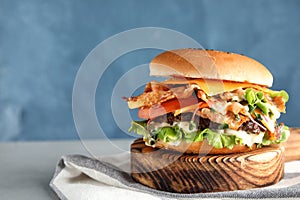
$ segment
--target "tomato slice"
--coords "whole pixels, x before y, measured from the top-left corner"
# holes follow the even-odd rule
[[[184,107],[192,105],[198,103],[198,100],[195,96],[194,98],[178,99],[172,99],[167,101],[160,104],[154,105],[152,107],[148,107],[140,108],[138,112],[138,116],[139,118],[148,119],[152,119],[157,117],[179,109]]]

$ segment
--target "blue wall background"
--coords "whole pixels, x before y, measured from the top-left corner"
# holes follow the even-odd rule
[[[71,98],[74,79],[81,63],[87,55],[98,43],[119,32],[138,27],[151,26],[165,27],[179,31],[188,35],[196,40],[206,48],[237,52],[250,56],[264,63],[270,69],[275,79],[273,89],[280,89],[284,88],[290,93],[291,99],[287,107],[287,113],[280,119],[291,126],[300,126],[299,117],[300,106],[299,102],[300,52],[300,1],[294,0],[270,0],[258,1],[246,0],[242,1],[236,0],[191,0],[187,1],[173,0],[158,1],[132,0],[123,1],[65,0],[39,1],[31,0],[0,0],[0,140],[33,140],[78,139],[72,116]],[[140,52],[130,53],[113,63],[112,70],[106,72],[105,85],[105,92],[100,95],[104,98],[97,101],[100,113],[102,113],[101,123],[109,137],[129,137],[124,134],[118,134],[118,130],[110,113],[110,101],[111,91],[116,80],[110,77],[119,76],[132,66],[149,62],[158,52],[147,50]]]

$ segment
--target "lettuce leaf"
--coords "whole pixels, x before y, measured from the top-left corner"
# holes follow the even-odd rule
[[[274,143],[278,144],[282,142],[285,142],[288,138],[290,135],[290,131],[288,126],[282,126],[280,132],[281,132],[280,137],[279,139],[274,142]]]
[[[265,115],[269,115],[270,110],[267,103],[261,102],[259,102],[256,104],[259,109],[260,107],[260,109]]]
[[[256,91],[250,88],[247,88],[245,92],[245,99],[247,100],[249,108],[249,112],[252,113],[255,108],[258,107],[265,115],[269,115],[271,111],[270,109],[270,105],[268,104],[266,98],[265,100],[263,92],[259,91]],[[277,96],[281,96],[282,97],[284,102],[286,103],[289,99],[289,96],[287,92],[283,90],[279,91],[270,91],[269,94],[271,98],[273,98]]]
[[[176,131],[174,128],[170,127],[163,127],[158,130],[157,131],[157,138],[163,140],[165,142],[176,142],[182,139],[182,133],[180,131]]]
[[[252,106],[258,102],[259,100],[256,95],[254,91],[254,90],[251,89],[251,88],[247,88],[249,89],[246,89],[245,94],[245,98],[248,102],[248,104]]]
[[[265,136],[263,139],[262,144],[263,145],[280,144],[278,143],[285,142],[287,140],[290,135],[290,131],[288,126],[282,126],[281,131],[280,129],[281,135],[280,133],[280,138],[274,141],[269,140],[269,138],[267,134]]]
[[[282,90],[278,91],[272,91],[269,93],[270,97],[274,98],[274,97],[278,96],[282,96],[283,99],[285,103],[289,100],[289,96],[287,92],[285,90]]]
[[[278,139],[279,144],[281,142],[285,142],[288,138],[290,135],[290,131],[288,126],[283,126],[281,129],[281,136],[279,140]]]
[[[238,144],[240,140],[236,140],[237,137],[232,135],[226,135],[218,133],[207,128],[200,132],[199,135],[202,135],[203,140],[204,138],[207,139],[208,143],[212,146],[216,148],[221,148],[226,147],[230,149],[231,149],[235,146],[234,145]]]
[[[184,141],[188,143],[195,142],[200,142],[206,139],[210,145],[216,148],[222,148],[226,147],[232,149],[235,145],[239,144],[243,144],[242,139],[236,136],[232,135],[227,135],[219,133],[208,128],[201,131],[187,132],[184,131],[176,125],[163,127],[156,129],[154,129],[149,132],[147,129],[147,121],[133,121],[128,131],[144,136],[144,138],[148,138],[154,145],[156,140],[161,140],[168,143],[171,142],[179,142]],[[290,134],[289,128],[286,126],[282,126],[281,130],[281,135],[279,139],[275,141],[270,141],[266,133],[261,144],[258,144],[258,147],[265,145],[278,144],[282,142],[286,141]],[[191,126],[194,126],[193,122],[191,122]]]
[[[179,142],[184,141],[188,143],[195,142],[200,142],[206,139],[208,143],[212,146],[216,148],[222,148],[226,147],[232,149],[235,145],[239,144],[243,144],[242,139],[236,136],[232,135],[227,135],[219,133],[208,128],[201,131],[187,132],[184,131],[176,125],[163,127],[156,129],[154,129],[149,132],[147,129],[147,121],[133,121],[130,128],[129,127],[129,132],[133,132],[137,134],[141,135],[151,141],[151,145],[155,144],[156,140],[161,140],[168,143],[171,142]],[[286,141],[290,134],[289,128],[286,126],[282,126],[280,132],[281,130],[281,135],[278,140],[272,141],[268,138],[268,134],[266,134],[261,144],[257,144],[259,148],[263,145],[279,144],[280,143]]]
[[[139,135],[147,136],[148,134],[148,132],[146,128],[147,124],[147,121],[132,121],[131,126],[128,131],[129,132],[133,132]]]
[[[221,134],[207,128],[201,131],[185,132],[175,124],[173,127],[169,126],[160,128],[150,131],[151,133],[150,135],[146,128],[147,123],[144,121],[139,122],[137,121],[133,121],[130,128],[129,127],[129,132],[134,132],[140,135],[142,135],[146,138],[151,137],[155,140],[157,139],[161,140],[165,142],[175,142],[186,141],[187,143],[194,142],[200,142],[206,139],[210,145],[216,148],[221,148],[226,147],[232,149],[234,145],[238,144],[242,142],[241,138],[237,138],[236,136],[231,135],[227,135]],[[191,126],[194,126],[193,122],[191,122]]]
[[[266,99],[265,101],[264,94],[260,91],[254,91],[253,89],[249,88],[245,90],[245,99],[247,100],[249,108],[250,113],[252,113],[257,106],[265,115],[269,115],[270,110],[269,107],[268,103],[266,103]]]

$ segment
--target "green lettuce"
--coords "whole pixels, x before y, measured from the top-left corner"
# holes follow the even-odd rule
[[[270,97],[272,97],[272,98],[277,96],[281,96],[283,98],[284,102],[287,102],[289,100],[289,96],[287,92],[283,90],[279,90],[281,91],[273,91],[269,93]]]
[[[280,137],[280,138],[274,141],[269,140],[269,138],[267,134],[266,133],[263,139],[262,144],[263,145],[265,145],[278,144],[282,142],[285,142],[288,138],[290,135],[290,131],[288,126],[282,126],[280,132],[281,132]]]
[[[263,92],[259,91],[254,91],[253,89],[249,88],[245,90],[245,97],[249,104],[252,105],[253,105],[259,102],[264,100],[264,97]],[[275,91],[270,90],[269,94],[271,98],[273,98],[277,96],[281,96],[283,98],[284,102],[288,102],[289,98],[289,96],[287,92],[285,90]]]
[[[231,149],[235,146],[233,145],[239,144],[236,142],[242,141],[236,139],[237,137],[232,135],[228,135],[220,134],[209,129],[206,129],[201,132],[202,133],[203,131],[206,135],[206,137],[205,137],[210,145],[216,148],[221,148],[226,147],[230,149]]]
[[[147,123],[144,121],[139,122],[137,121],[133,121],[130,128],[129,127],[129,132],[134,132],[147,138],[151,137],[150,140],[152,141],[157,139],[161,140],[165,142],[177,142],[184,141],[188,143],[193,142],[200,142],[206,139],[210,145],[216,148],[221,148],[226,147],[231,149],[237,144],[242,143],[242,139],[232,135],[227,135],[221,134],[207,128],[201,131],[197,131],[187,132],[184,131],[176,125],[169,127],[169,126],[151,130],[149,133],[147,130]],[[194,130],[194,122],[190,122],[190,130]]]
[[[247,88],[245,92],[245,99],[247,100],[249,109],[249,112],[252,113],[257,106],[265,115],[270,115],[271,113],[270,106],[267,102],[267,101],[264,97],[264,96],[263,92],[259,91],[256,91],[250,88]],[[277,96],[281,96],[282,97],[284,102],[286,103],[289,99],[289,96],[287,92],[283,90],[279,91],[273,91],[269,92],[270,97],[273,98]]]
[[[257,92],[250,88],[247,88],[245,92],[245,99],[247,100],[249,108],[250,113],[252,113],[257,106],[265,115],[268,115],[270,111],[268,104],[264,97],[264,95],[263,93],[259,91]]]
[[[180,131],[176,131],[174,128],[170,127],[163,127],[161,128],[156,131],[157,133],[157,138],[165,142],[176,142],[182,139],[182,133]]]
[[[131,126],[128,131],[129,132],[133,132],[139,135],[147,136],[148,134],[148,132],[146,128],[147,124],[147,121],[132,121]]]
[[[284,142],[287,140],[290,135],[290,131],[288,126],[283,126],[281,129],[281,135],[279,139],[278,138],[277,143]]]
[[[200,142],[206,139],[208,143],[212,146],[216,148],[223,148],[225,147],[231,149],[238,144],[243,144],[242,139],[236,136],[232,135],[228,135],[222,134],[208,128],[201,131],[196,131],[186,132],[180,128],[176,125],[172,126],[168,126],[155,129],[148,131],[147,128],[147,121],[133,121],[128,131],[141,135],[146,138],[151,142],[151,145],[155,144],[156,140],[160,140],[168,143],[171,142],[179,142],[184,141],[188,143],[195,142]],[[280,132],[280,138],[274,141],[271,141],[266,133],[261,144],[257,144],[259,148],[263,145],[279,144],[280,143],[286,141],[290,134],[289,128],[286,126],[282,126]],[[195,123],[190,121],[190,130],[194,130]]]

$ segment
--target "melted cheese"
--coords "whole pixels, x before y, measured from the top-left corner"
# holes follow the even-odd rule
[[[195,84],[199,86],[207,95],[211,96],[225,92],[229,92],[240,88],[254,88],[261,91],[268,93],[271,91],[270,89],[257,85],[245,82],[235,82],[218,80],[202,79],[188,79],[190,80],[184,79],[170,79],[163,82],[161,83],[166,84]]]
[[[257,143],[262,143],[263,138],[264,136],[264,132],[260,132],[259,134],[250,134],[244,131],[237,131],[229,129],[226,129],[224,134],[229,135],[234,135],[242,139],[242,144],[244,144],[250,147],[254,144]]]
[[[182,122],[174,122],[173,126],[174,125],[176,125],[180,128],[185,132],[187,133],[191,133],[197,131],[197,128],[196,127],[192,127],[194,128],[190,130],[190,122],[184,121],[180,121]]]
[[[163,127],[174,127],[176,125],[187,133],[198,131],[197,130],[196,126],[195,128],[194,126],[192,130],[190,130],[190,121],[182,121],[178,122],[174,122],[172,126],[171,124],[165,122],[159,123],[161,122],[151,122],[150,125],[151,126],[156,130]]]

